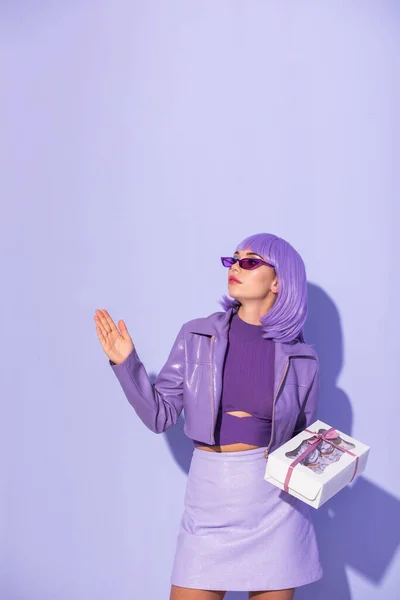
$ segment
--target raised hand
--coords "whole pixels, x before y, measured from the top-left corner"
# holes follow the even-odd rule
[[[105,353],[111,361],[117,364],[123,362],[134,349],[134,345],[123,320],[118,320],[118,329],[109,314],[105,309],[101,310],[97,309],[94,318],[97,325],[96,330],[99,340]]]

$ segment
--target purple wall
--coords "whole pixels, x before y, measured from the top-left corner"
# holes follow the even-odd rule
[[[309,275],[310,311],[306,335],[321,355],[321,418],[372,446],[367,472],[315,514],[326,574],[323,581],[298,591],[298,600],[395,600],[400,580],[400,487],[395,460],[398,436],[399,288],[399,207],[400,5],[394,1],[300,2],[149,0],[144,2],[78,0],[67,2],[2,2],[0,6],[0,160],[3,342],[0,495],[0,600],[124,600],[168,597],[170,573],[192,445],[183,436],[182,423],[158,437],[146,429],[128,404],[97,339],[93,317],[96,308],[107,308],[115,321],[123,317],[148,371],[154,375],[162,365],[183,321],[219,310],[218,299],[226,289],[226,274],[218,260],[250,232],[271,231],[291,241],[304,257]],[[231,594],[226,599],[243,600],[244,594]]]

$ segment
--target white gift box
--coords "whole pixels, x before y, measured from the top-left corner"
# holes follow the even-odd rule
[[[365,469],[370,448],[364,444],[317,419],[316,422],[268,455],[267,465],[264,479],[313,507],[318,508],[348,484]]]

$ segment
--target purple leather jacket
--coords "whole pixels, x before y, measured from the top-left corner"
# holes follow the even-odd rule
[[[145,425],[153,432],[160,433],[176,423],[183,408],[185,417],[184,433],[190,438],[210,444],[215,444],[214,433],[216,416],[218,412],[222,388],[222,368],[227,347],[230,319],[238,308],[231,308],[226,311],[216,312],[206,317],[191,320],[183,324],[177,336],[166,362],[152,385],[135,348],[125,360],[117,365],[109,362],[129,402]],[[271,452],[315,421],[317,417],[319,391],[318,358],[315,350],[303,342],[296,341],[289,343],[275,342],[275,370],[272,432],[267,450]]]

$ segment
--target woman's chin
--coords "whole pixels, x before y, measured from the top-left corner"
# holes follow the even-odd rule
[[[239,301],[240,301],[240,294],[235,289],[233,285],[228,285],[228,292],[229,296]]]

